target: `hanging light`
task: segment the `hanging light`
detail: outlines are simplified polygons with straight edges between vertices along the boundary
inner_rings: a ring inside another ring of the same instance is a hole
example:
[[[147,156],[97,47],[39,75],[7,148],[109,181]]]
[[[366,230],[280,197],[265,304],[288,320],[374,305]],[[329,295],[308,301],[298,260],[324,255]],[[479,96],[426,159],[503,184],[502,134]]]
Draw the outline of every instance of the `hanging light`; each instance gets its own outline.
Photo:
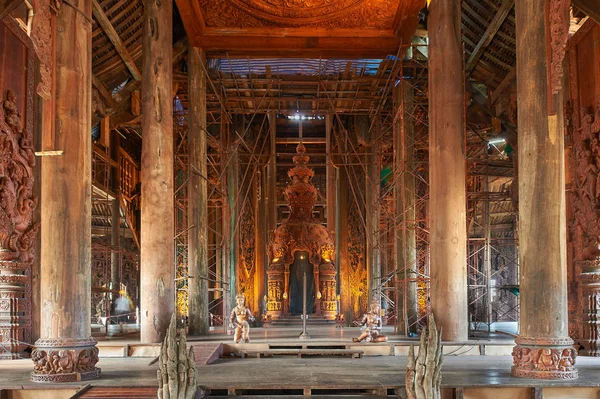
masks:
[[[283,295],[283,299],[286,300],[287,300],[288,297],[287,292],[284,292]]]

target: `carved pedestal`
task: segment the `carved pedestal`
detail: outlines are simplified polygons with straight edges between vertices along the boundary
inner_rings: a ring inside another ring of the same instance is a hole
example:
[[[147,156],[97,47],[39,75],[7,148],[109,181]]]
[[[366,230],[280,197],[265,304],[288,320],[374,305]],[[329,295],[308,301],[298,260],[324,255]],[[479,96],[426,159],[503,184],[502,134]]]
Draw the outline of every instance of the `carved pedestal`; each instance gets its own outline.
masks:
[[[516,345],[512,352],[513,358],[513,365],[511,371],[511,375],[516,377],[542,379],[574,379],[578,377],[578,373],[574,366],[577,353],[573,346],[573,340],[569,338],[558,338],[554,339],[546,338],[534,338],[520,337],[515,340]]]
[[[28,271],[31,265],[18,262],[0,261],[0,359],[16,359],[30,356],[23,351],[31,340],[31,336],[30,332],[31,328],[31,286]]]
[[[98,348],[95,346],[97,341],[90,337],[89,339],[41,339],[36,342],[36,348],[32,354],[32,359],[34,363],[34,370],[31,374],[31,381],[55,383],[62,382],[74,382],[98,378],[101,372],[100,368],[95,367],[98,361]]]
[[[583,344],[584,349],[580,354],[588,356],[600,356],[600,342],[599,344],[600,328],[599,322],[600,316],[600,259],[577,262],[577,269],[581,271],[579,279],[581,290],[581,301],[583,309],[582,322],[583,338],[579,341]]]

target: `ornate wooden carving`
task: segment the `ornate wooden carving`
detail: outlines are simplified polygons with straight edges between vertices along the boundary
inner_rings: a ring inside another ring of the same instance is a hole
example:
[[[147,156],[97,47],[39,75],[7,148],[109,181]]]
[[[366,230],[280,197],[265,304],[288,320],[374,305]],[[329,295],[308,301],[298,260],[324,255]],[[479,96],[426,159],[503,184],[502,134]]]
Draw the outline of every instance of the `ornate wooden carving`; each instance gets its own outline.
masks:
[[[578,373],[574,366],[577,354],[576,350],[572,347],[573,342],[570,338],[562,339],[543,339],[522,337],[518,337],[515,341],[517,344],[513,350],[512,354],[513,358],[512,375],[517,377],[543,379],[570,379],[577,378]]]
[[[201,0],[200,4],[206,17],[206,23],[208,27],[258,27],[265,26],[298,27],[305,26],[331,28],[368,28],[391,29],[399,2],[399,0],[237,0]]]
[[[569,16],[570,0],[549,0],[550,38],[550,74],[551,90],[552,94],[557,94],[562,87],[563,72],[563,66],[562,66],[566,51],[566,47],[569,33],[569,27],[570,21]]]
[[[349,270],[350,288],[350,298],[352,310],[352,319],[358,318],[362,314],[366,313],[369,300],[369,292],[367,284],[367,271],[365,261],[365,245],[366,241],[364,225],[361,220],[356,201],[350,201],[348,227],[349,231],[348,244],[349,262],[350,266]]]
[[[255,261],[255,222],[254,207],[252,203],[253,196],[248,196],[247,200],[245,201],[240,214],[241,218],[240,223],[240,267],[237,268],[238,278],[237,280],[238,284],[237,292],[244,295],[246,299],[246,303],[250,304],[254,303],[254,295]]]
[[[289,294],[289,280],[290,266],[294,261],[294,253],[298,251],[307,251],[309,261],[314,267],[316,291],[321,293],[320,309],[317,302],[317,311],[325,309],[328,316],[335,316],[335,294],[337,289],[335,276],[334,257],[334,245],[332,236],[326,228],[313,220],[312,213],[317,197],[317,191],[311,181],[314,171],[306,166],[309,160],[304,145],[299,144],[297,148],[297,154],[293,159],[296,166],[287,173],[292,181],[285,191],[285,195],[291,211],[289,219],[274,231],[269,242],[269,254],[270,264],[267,270],[268,280],[268,298],[267,309],[272,316],[277,316],[286,311],[284,294]]]
[[[35,341],[39,348],[32,352],[32,359],[34,363],[34,371],[31,375],[31,380],[35,382],[68,382],[79,381],[96,378],[100,375],[100,369],[95,367],[98,361],[98,348],[94,346],[97,342],[93,339],[85,340],[79,339],[65,339],[55,340],[48,339]]]
[[[600,170],[600,101],[590,110],[583,110],[580,118],[573,118],[580,123],[573,123],[574,127],[572,136],[573,146],[569,156],[570,169],[572,177],[571,190],[567,193],[570,201],[570,209],[573,216],[569,224],[569,230],[577,281],[570,294],[575,301],[579,313],[570,327],[574,337],[578,339],[585,347],[584,354],[594,356],[600,356],[598,349],[599,341],[599,331],[598,320],[600,316],[600,310],[597,305],[597,299],[600,295],[600,181],[598,177]]]
[[[35,17],[33,20],[31,37],[35,51],[40,61],[40,74],[41,82],[38,84],[37,91],[40,96],[46,100],[49,99],[52,91],[53,51],[52,28],[54,15],[60,7],[60,2],[56,1],[42,0],[33,0],[33,6]]]
[[[26,69],[26,109],[19,109],[16,94],[11,90],[1,93],[0,114],[0,358],[18,358],[24,356],[23,350],[31,343],[31,269],[34,258],[34,244],[39,227],[31,218],[39,200],[33,194],[33,190],[35,158],[33,144],[33,127],[34,61],[32,44],[23,31],[12,19],[8,18],[3,22],[18,38],[28,50]]]

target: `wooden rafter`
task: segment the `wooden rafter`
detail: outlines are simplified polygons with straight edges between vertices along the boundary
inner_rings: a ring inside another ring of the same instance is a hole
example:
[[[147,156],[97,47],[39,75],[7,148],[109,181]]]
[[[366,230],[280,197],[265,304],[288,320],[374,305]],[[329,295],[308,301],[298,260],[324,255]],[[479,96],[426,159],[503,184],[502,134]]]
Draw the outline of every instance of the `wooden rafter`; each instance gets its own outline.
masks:
[[[104,32],[111,42],[135,80],[140,81],[142,76],[129,52],[110,21],[97,0],[92,0],[93,16],[104,31]]]
[[[516,78],[516,67],[513,67],[513,68],[504,79],[498,86],[496,90],[492,93],[491,100],[491,105],[493,106],[499,99],[501,95]]]
[[[92,76],[92,82],[93,86],[97,89],[101,96],[107,101],[107,105],[112,106],[113,100],[113,99],[107,88],[104,85],[93,73]]]
[[[5,0],[1,2],[0,3],[0,20],[1,20],[6,16],[8,15],[21,4],[23,0]]]
[[[572,3],[586,14],[597,23],[600,24],[600,0],[573,0]]]
[[[467,62],[466,69],[466,76],[469,76],[476,66],[479,60],[491,42],[494,38],[500,27],[504,22],[508,14],[514,5],[514,0],[504,0],[500,7],[473,51]]]

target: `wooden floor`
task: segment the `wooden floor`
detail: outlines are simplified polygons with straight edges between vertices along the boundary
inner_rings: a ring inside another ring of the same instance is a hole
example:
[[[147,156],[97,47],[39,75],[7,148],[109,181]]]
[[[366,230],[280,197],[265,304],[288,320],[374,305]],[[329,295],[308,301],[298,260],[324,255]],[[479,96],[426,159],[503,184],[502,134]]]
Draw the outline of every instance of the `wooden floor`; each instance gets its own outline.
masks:
[[[292,332],[284,332],[275,337],[274,331],[263,331],[255,335],[252,344],[232,344],[230,336],[215,337],[211,340],[192,341],[187,344],[198,345],[198,384],[209,389],[211,398],[230,396],[261,398],[293,398],[305,395],[340,398],[365,397],[403,397],[406,357],[403,353],[407,343],[364,344],[354,348],[351,338],[356,335],[354,330],[343,331],[315,331],[315,340],[300,341],[296,338],[285,338],[285,334],[293,336]],[[504,340],[498,343],[486,341],[461,343],[445,346],[445,359],[442,371],[443,399],[554,399],[565,398],[600,399],[600,358],[579,357],[576,364],[580,377],[571,381],[543,381],[510,377],[512,357],[497,354],[512,346]],[[116,358],[100,358],[98,365],[102,370],[101,379],[65,385],[37,384],[28,381],[33,364],[28,360],[0,360],[0,399],[127,398],[156,398],[158,363],[150,364],[155,356],[148,350],[146,357],[124,355],[132,350],[125,350]],[[341,357],[313,357],[299,358],[296,352],[303,350],[310,351],[315,350],[364,350],[363,358]],[[293,355],[259,358],[242,358],[240,351],[288,351],[294,347]],[[114,341],[98,345],[136,345],[132,340]],[[485,355],[481,355],[484,342],[486,346]]]

